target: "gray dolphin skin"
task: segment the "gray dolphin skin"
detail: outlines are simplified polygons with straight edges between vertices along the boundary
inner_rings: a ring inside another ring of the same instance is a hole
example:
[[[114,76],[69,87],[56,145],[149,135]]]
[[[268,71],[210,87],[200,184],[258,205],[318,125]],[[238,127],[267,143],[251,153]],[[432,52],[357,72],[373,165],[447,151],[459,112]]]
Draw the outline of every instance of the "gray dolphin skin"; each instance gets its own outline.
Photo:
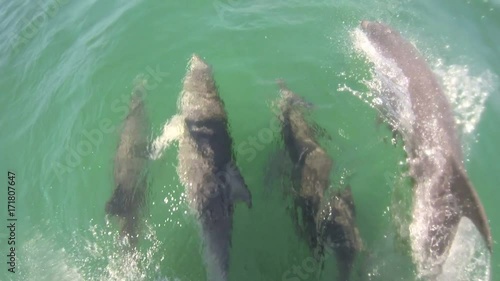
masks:
[[[170,141],[177,140],[179,144],[177,171],[181,182],[185,188],[188,202],[200,222],[202,239],[204,240],[208,279],[216,281],[227,280],[231,242],[234,205],[236,201],[244,201],[250,209],[252,202],[251,195],[243,178],[237,166],[223,102],[218,93],[211,69],[199,56],[193,55],[189,63],[187,73],[184,79],[183,89],[178,102],[179,113],[170,120],[164,127],[163,135],[156,139],[153,145],[156,154],[168,145]]]
[[[315,258],[322,259],[326,250],[335,253],[341,280],[349,280],[350,274],[355,257],[361,246],[361,240],[354,219],[354,205],[349,188],[329,196],[325,191],[330,187],[330,172],[334,163],[325,150],[321,147],[316,139],[316,132],[306,118],[306,111],[309,105],[286,87],[283,81],[279,81],[281,97],[279,103],[282,126],[282,133],[286,149],[293,163],[292,179],[295,208],[301,212],[303,227],[298,224],[297,214],[294,215],[296,224],[300,232],[306,239],[310,248],[320,255]]]
[[[316,221],[316,216],[319,211],[320,205],[323,199],[323,194],[330,184],[329,177],[333,162],[324,149],[322,149],[315,138],[315,133],[306,120],[306,104],[301,98],[287,88],[283,81],[279,81],[281,98],[279,102],[280,112],[280,117],[282,125],[282,134],[286,150],[293,164],[292,178],[294,197],[294,205],[300,209],[303,220],[303,226],[302,234],[305,235],[308,245],[313,249],[317,248]]]
[[[105,208],[106,213],[119,217],[121,221],[121,235],[128,238],[131,245],[135,245],[137,241],[137,228],[141,207],[144,203],[147,187],[147,178],[145,168],[147,161],[148,151],[149,122],[148,124],[143,101],[143,97],[145,93],[145,81],[142,81],[134,87],[129,107],[129,111],[124,121],[121,136],[114,161],[114,177],[115,189]]]
[[[350,186],[338,191],[334,195],[330,197],[330,200],[324,203],[317,217],[318,225],[318,239],[322,242],[322,246],[329,253],[333,252],[337,259],[340,281],[346,281],[350,280],[351,272],[357,255],[362,249],[362,241],[355,220],[355,207]]]
[[[383,23],[363,21],[360,27],[371,43],[382,56],[393,61],[408,80],[406,92],[409,97],[413,119],[406,127],[399,128],[405,141],[405,148],[409,158],[410,172],[415,181],[414,194],[413,218],[410,227],[410,234],[413,256],[420,274],[426,276],[434,276],[440,274],[443,263],[446,259],[460,221],[465,217],[472,221],[483,238],[488,249],[492,250],[492,238],[487,218],[484,209],[474,188],[467,176],[463,161],[461,147],[457,135],[455,122],[451,106],[435,76],[424,59],[412,44],[404,39],[397,31]]]

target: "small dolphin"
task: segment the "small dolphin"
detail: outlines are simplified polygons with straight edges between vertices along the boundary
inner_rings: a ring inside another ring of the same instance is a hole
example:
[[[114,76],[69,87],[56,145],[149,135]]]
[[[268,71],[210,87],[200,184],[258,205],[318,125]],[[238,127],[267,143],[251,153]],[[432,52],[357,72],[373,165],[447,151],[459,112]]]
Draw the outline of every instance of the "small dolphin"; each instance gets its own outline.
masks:
[[[357,254],[362,251],[362,243],[359,232],[355,222],[355,207],[350,186],[336,192],[331,196],[329,201],[325,202],[317,215],[319,240],[323,243],[322,247],[329,253],[334,252],[337,259],[339,273],[341,281],[348,281],[350,277]]]
[[[377,51],[384,57],[395,63],[395,68],[405,76],[407,83],[399,85],[405,95],[399,96],[393,92],[389,92],[389,99],[396,100],[408,99],[411,122],[402,122],[400,129],[406,144],[405,148],[409,158],[410,172],[415,181],[414,195],[413,218],[410,228],[410,234],[413,256],[421,276],[435,276],[441,273],[442,265],[446,259],[458,226],[462,217],[467,217],[472,221],[484,239],[490,252],[492,248],[492,237],[486,214],[478,196],[466,173],[452,109],[435,76],[424,59],[413,45],[402,37],[398,32],[384,23],[362,21],[361,28]]]
[[[235,201],[244,201],[250,209],[252,202],[251,195],[236,163],[232,141],[228,129],[228,122],[223,102],[218,93],[211,69],[199,56],[192,55],[178,104],[179,113],[170,120],[164,127],[163,134],[153,142],[153,159],[161,156],[161,151],[173,141],[178,141],[179,145],[177,171],[180,179],[186,190],[187,199],[191,208],[196,214],[201,226],[202,237],[205,243],[208,279],[218,281],[227,280],[229,265],[229,254],[231,243],[232,225],[234,206]]]
[[[330,187],[330,172],[334,163],[325,150],[321,147],[316,139],[317,132],[306,118],[306,110],[312,106],[287,88],[283,81],[279,81],[281,97],[278,104],[281,113],[282,133],[286,149],[294,166],[292,173],[292,182],[294,186],[294,206],[300,210],[303,224],[301,228],[296,217],[295,221],[300,233],[305,236],[310,248],[320,255],[315,258],[323,259],[324,249],[334,251],[337,257],[339,272],[343,280],[348,280],[356,254],[360,248],[360,237],[354,219],[354,205],[350,189],[335,194],[331,197],[325,195],[325,191]]]
[[[121,233],[122,237],[127,237],[131,245],[135,245],[137,241],[137,225],[139,217],[140,208],[144,203],[147,187],[147,178],[145,168],[147,162],[148,148],[149,124],[146,115],[143,100],[145,93],[145,81],[141,81],[133,90],[128,114],[125,119],[122,130],[120,140],[114,160],[114,177],[115,189],[105,208],[106,213],[112,215],[120,217],[122,226]]]
[[[294,197],[294,205],[300,210],[303,221],[303,227],[302,234],[306,236],[307,242],[311,249],[317,248],[316,217],[323,199],[323,194],[330,184],[329,177],[333,162],[326,152],[319,144],[316,139],[316,135],[312,127],[308,123],[306,119],[306,102],[286,87],[283,81],[279,81],[281,97],[278,104],[280,111],[280,117],[282,125],[282,134],[286,150],[293,164],[292,177]]]

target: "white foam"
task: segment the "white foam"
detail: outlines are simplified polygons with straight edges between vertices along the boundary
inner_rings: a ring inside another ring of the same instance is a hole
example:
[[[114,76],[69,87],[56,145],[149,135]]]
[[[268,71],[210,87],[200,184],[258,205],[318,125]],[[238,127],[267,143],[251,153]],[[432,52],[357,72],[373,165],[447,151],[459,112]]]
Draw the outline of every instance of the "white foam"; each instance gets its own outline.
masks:
[[[151,159],[156,159],[160,158],[164,151],[171,143],[175,141],[179,138],[183,131],[183,126],[182,119],[180,115],[175,115],[168,121],[167,121],[162,130],[162,134],[155,139],[152,144],[150,156]]]
[[[104,227],[96,225],[91,226],[87,232],[83,233],[74,231],[71,235],[66,234],[46,236],[52,231],[34,229],[34,235],[20,247],[20,253],[23,257],[23,263],[19,265],[19,280],[60,280],[64,281],[97,280],[149,280],[161,271],[159,261],[164,259],[159,252],[161,244],[152,228],[148,226],[144,232],[144,239],[152,245],[143,251],[128,250],[120,240],[118,232],[108,224]],[[60,244],[72,243],[68,248]],[[69,241],[64,238],[69,238]]]
[[[354,93],[374,108],[378,110],[390,125],[404,133],[410,134],[414,116],[411,107],[411,103],[408,91],[408,79],[403,73],[394,60],[384,57],[374,45],[370,41],[364,32],[357,28],[351,33],[355,48],[358,53],[365,56],[368,61],[372,63],[374,67],[371,71],[372,79],[363,81],[370,91],[367,93]]]
[[[443,263],[442,274],[435,280],[440,281],[454,280],[459,281],[468,281],[472,280],[477,281],[490,281],[491,260],[491,256],[483,240],[481,235],[470,219],[463,217],[459,223],[456,235],[451,247],[448,258],[444,264]]]
[[[69,259],[79,267],[83,280],[150,280],[150,278],[160,271],[160,261],[164,259],[163,254],[159,252],[161,242],[157,239],[156,234],[152,227],[146,223],[142,231],[143,237],[149,245],[146,250],[132,249],[125,245],[126,241],[121,240],[119,233],[112,227],[109,221],[105,227],[94,225],[89,229],[91,237],[77,236],[72,236],[73,249]]]
[[[370,41],[364,32],[357,27],[351,33],[352,40],[356,51],[376,67],[371,70],[372,78],[362,82],[369,88],[369,93],[351,92],[362,99],[373,107],[382,112],[387,121],[397,129],[407,128],[413,121],[412,111],[408,93],[408,81],[394,61],[384,57]],[[490,93],[495,91],[497,78],[489,69],[477,75],[471,75],[468,65],[446,65],[442,59],[436,59],[432,66],[434,72],[441,81],[444,93],[451,103],[461,139],[466,153],[468,147],[475,139],[474,131],[480,119],[485,107],[485,102]],[[348,87],[338,89],[350,91]],[[384,109],[380,109],[382,105]]]
[[[444,91],[453,108],[457,125],[466,154],[467,155],[469,145],[475,140],[476,136],[474,132],[484,110],[485,106],[485,102],[490,93],[494,91],[496,87],[495,83],[498,79],[491,71],[487,70],[476,76],[470,74],[468,65],[445,65],[441,59],[437,59],[433,66],[433,70],[441,80]]]
[[[70,280],[81,281],[86,280],[80,271],[80,265],[69,259],[69,255],[66,249],[59,247],[53,240],[43,236],[42,232],[34,231],[35,235],[23,244],[20,254],[23,258],[23,262],[19,264],[19,271],[16,271],[16,275],[19,275],[19,280]]]

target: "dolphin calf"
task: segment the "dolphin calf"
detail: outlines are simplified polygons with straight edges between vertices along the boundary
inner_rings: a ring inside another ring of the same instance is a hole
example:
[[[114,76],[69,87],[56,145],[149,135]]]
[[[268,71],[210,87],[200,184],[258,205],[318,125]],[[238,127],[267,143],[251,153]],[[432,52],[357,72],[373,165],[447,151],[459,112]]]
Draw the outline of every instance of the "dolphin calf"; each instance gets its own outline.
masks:
[[[326,192],[330,185],[330,172],[334,163],[325,150],[321,147],[316,139],[317,132],[306,118],[306,109],[311,106],[306,103],[298,96],[287,88],[283,81],[279,81],[281,97],[278,103],[282,125],[282,134],[286,148],[294,167],[292,172],[293,196],[295,208],[300,210],[303,227],[299,223],[295,213],[294,219],[300,233],[305,237],[310,248],[318,254],[317,258],[322,259],[325,251],[332,250],[337,257],[339,272],[343,281],[348,280],[356,254],[360,248],[360,237],[354,219],[354,203],[349,189],[339,192],[329,196]]]
[[[355,221],[355,207],[350,186],[338,191],[330,197],[330,200],[324,203],[317,216],[318,226],[318,235],[319,239],[322,243],[321,251],[325,251],[329,253],[334,253],[337,259],[339,275],[341,281],[348,281],[350,277],[357,254],[362,251],[362,241],[357,227]]]
[[[171,119],[164,127],[163,132],[153,143],[153,159],[161,156],[161,151],[173,141],[178,141],[179,146],[177,171],[181,182],[185,188],[188,202],[195,213],[200,223],[202,235],[204,241],[208,276],[209,280],[227,280],[229,265],[229,253],[231,244],[232,224],[235,201],[244,201],[250,209],[252,202],[251,195],[236,163],[231,137],[228,128],[227,115],[225,111],[223,102],[218,93],[211,69],[199,56],[193,55],[189,64],[178,103],[178,114]]]
[[[145,168],[148,156],[148,147],[149,125],[146,116],[143,100],[145,93],[145,81],[141,81],[133,90],[128,113],[124,121],[120,139],[114,161],[114,178],[115,188],[111,197],[107,202],[105,208],[106,213],[111,215],[118,216],[121,221],[121,236],[128,238],[131,245],[135,245],[137,238],[137,228],[138,218],[141,207],[144,203],[147,187],[147,178]]]
[[[391,71],[401,73],[404,78],[399,80],[398,87],[401,91],[388,91],[385,95],[392,95],[387,99],[408,104],[404,113],[408,122],[400,122],[398,129],[402,134],[409,160],[410,173],[415,181],[414,192],[413,217],[410,227],[410,235],[413,257],[420,275],[425,276],[435,276],[441,273],[442,265],[446,260],[458,226],[463,217],[470,219],[482,236],[488,249],[492,250],[492,237],[485,211],[475,190],[466,173],[460,144],[457,134],[455,121],[450,104],[443,92],[440,85],[424,59],[413,45],[402,37],[399,32],[383,23],[363,21],[360,28],[366,35],[369,41],[380,55],[392,63]]]
[[[308,245],[313,249],[317,248],[316,218],[323,198],[323,194],[330,184],[329,178],[333,162],[326,152],[319,144],[315,138],[315,133],[312,128],[308,123],[305,116],[307,107],[304,101],[298,96],[287,88],[283,81],[279,81],[281,97],[278,104],[280,111],[280,117],[282,125],[282,135],[286,150],[293,164],[292,178],[294,197],[294,204],[300,211],[303,219],[302,234],[305,235]]]

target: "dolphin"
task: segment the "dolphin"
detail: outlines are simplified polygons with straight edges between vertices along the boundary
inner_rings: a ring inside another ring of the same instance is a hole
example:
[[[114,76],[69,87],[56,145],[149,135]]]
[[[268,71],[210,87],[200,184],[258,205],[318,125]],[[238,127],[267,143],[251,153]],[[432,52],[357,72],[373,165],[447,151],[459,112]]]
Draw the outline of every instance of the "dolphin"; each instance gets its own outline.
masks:
[[[218,281],[227,280],[232,229],[234,205],[236,201],[244,201],[250,209],[252,205],[251,194],[237,165],[231,137],[228,128],[228,122],[224,104],[218,93],[210,66],[197,55],[193,55],[189,62],[187,73],[184,79],[183,88],[178,101],[178,113],[164,126],[163,133],[153,143],[153,158],[161,157],[161,151],[167,147],[172,141],[178,141],[179,146],[177,171],[181,182],[185,188],[188,202],[200,222],[202,238],[204,240],[208,279]]]
[[[420,276],[436,276],[440,274],[461,220],[464,216],[471,220],[483,238],[488,249],[492,251],[492,237],[485,211],[473,186],[469,180],[464,166],[462,153],[451,105],[444,94],[438,81],[423,57],[412,44],[403,38],[399,32],[385,24],[377,22],[361,21],[361,29],[366,35],[369,41],[380,55],[392,62],[392,71],[401,72],[404,78],[398,85],[402,92],[389,91],[384,95],[393,95],[387,100],[406,101],[408,114],[410,122],[401,122],[398,130],[402,134],[409,160],[410,173],[415,182],[413,202],[412,221],[410,225],[410,236],[413,258]]]
[[[303,224],[302,234],[306,236],[307,243],[313,249],[317,248],[316,218],[323,198],[323,194],[330,184],[329,177],[333,162],[326,152],[317,142],[313,128],[308,124],[306,115],[307,105],[303,99],[288,89],[283,81],[278,81],[280,88],[280,99],[278,103],[282,128],[282,135],[286,150],[293,164],[292,178],[294,198],[294,205],[300,210],[303,220]]]
[[[300,233],[305,237],[310,248],[315,252],[317,259],[323,259],[324,249],[333,250],[337,256],[339,272],[343,280],[348,280],[356,254],[360,248],[360,237],[354,220],[354,203],[349,189],[328,196],[327,191],[330,185],[330,172],[334,163],[327,153],[320,145],[316,139],[317,132],[315,126],[307,121],[306,112],[310,105],[301,98],[287,88],[283,81],[279,81],[281,97],[278,103],[280,110],[280,117],[282,125],[282,134],[285,146],[294,167],[292,173],[293,194],[294,206],[300,211],[303,227],[300,226],[295,212],[294,219]]]
[[[361,252],[363,247],[361,238],[355,220],[356,215],[354,202],[350,186],[336,192],[330,198],[330,200],[324,203],[317,216],[318,226],[318,238],[322,243],[321,251],[325,251],[328,253],[334,253],[337,259],[339,275],[341,281],[349,281],[350,277],[357,254]]]
[[[149,124],[146,116],[143,99],[145,92],[145,81],[140,81],[133,90],[128,113],[124,121],[120,139],[117,149],[114,161],[114,180],[115,188],[111,197],[107,202],[105,208],[106,213],[120,218],[121,222],[121,236],[129,239],[130,245],[135,245],[137,241],[137,224],[141,207],[144,203],[147,187],[147,177],[145,169],[147,163],[148,153],[148,148]]]

